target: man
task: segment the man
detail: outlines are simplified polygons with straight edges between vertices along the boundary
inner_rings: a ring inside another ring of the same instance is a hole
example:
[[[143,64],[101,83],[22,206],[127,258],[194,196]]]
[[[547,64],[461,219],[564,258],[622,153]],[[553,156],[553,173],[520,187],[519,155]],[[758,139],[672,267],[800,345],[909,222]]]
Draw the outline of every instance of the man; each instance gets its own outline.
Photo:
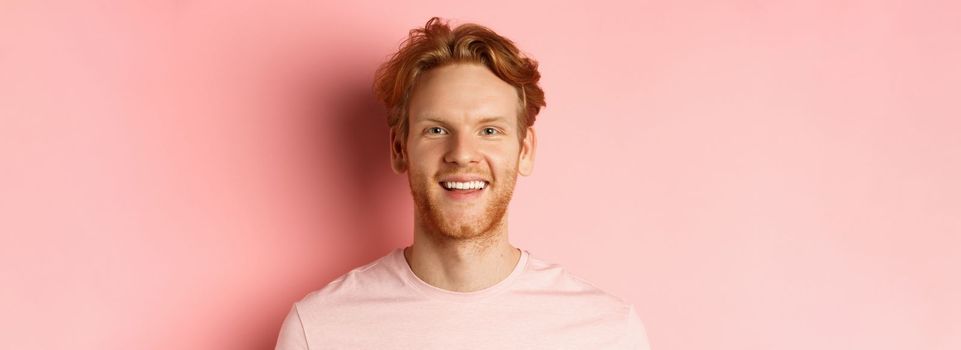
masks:
[[[281,328],[277,350],[310,349],[649,349],[645,330],[633,306],[566,272],[558,265],[545,262],[509,244],[506,214],[518,173],[526,176],[532,172],[536,145],[534,118],[545,103],[536,62],[523,56],[511,41],[482,26],[467,23],[454,29],[433,17],[424,28],[413,30],[398,52],[378,70],[374,88],[389,110],[391,167],[397,174],[407,173],[415,208],[413,244],[349,272],[295,303]]]

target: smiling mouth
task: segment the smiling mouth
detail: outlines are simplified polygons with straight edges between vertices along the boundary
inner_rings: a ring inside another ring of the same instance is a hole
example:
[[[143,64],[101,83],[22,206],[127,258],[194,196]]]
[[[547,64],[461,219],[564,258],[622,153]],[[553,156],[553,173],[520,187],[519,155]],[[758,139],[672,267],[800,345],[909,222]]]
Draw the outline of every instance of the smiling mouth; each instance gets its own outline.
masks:
[[[470,192],[483,190],[489,186],[489,182],[477,180],[479,181],[454,182],[456,181],[440,182],[439,181],[439,185],[447,191],[454,192]]]

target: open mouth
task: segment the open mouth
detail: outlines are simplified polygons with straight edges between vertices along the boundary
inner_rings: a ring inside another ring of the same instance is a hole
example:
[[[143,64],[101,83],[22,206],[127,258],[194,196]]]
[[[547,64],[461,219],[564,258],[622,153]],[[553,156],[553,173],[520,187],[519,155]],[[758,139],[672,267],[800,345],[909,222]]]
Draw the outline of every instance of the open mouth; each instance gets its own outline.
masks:
[[[455,181],[439,182],[439,185],[447,191],[452,192],[469,192],[480,191],[488,187],[489,183],[485,181],[476,180],[476,181],[457,182]]]

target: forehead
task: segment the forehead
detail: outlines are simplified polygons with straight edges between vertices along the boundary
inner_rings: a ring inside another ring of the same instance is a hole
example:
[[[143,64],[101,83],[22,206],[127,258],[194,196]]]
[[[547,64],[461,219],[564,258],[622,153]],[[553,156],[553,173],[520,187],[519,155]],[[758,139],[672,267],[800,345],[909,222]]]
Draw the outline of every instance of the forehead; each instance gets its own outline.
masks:
[[[516,88],[499,78],[485,66],[478,64],[453,64],[429,70],[421,74],[414,89],[409,106],[410,122],[415,123],[426,118],[443,120],[453,122],[469,122],[496,117],[512,123],[516,122],[519,101]]]

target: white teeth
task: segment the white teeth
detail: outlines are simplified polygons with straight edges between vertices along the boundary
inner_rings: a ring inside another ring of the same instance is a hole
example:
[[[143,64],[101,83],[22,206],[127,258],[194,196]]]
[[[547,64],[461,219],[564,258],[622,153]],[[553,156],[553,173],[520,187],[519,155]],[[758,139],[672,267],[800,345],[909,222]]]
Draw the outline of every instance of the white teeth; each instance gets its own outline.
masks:
[[[483,181],[470,181],[468,182],[444,182],[443,184],[445,188],[450,189],[482,189],[486,187],[486,183]]]

